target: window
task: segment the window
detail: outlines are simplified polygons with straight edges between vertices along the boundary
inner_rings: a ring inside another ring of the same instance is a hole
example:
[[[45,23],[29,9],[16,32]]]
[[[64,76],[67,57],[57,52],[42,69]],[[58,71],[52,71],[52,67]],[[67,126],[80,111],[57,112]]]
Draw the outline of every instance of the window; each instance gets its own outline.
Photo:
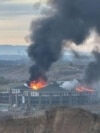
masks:
[[[39,96],[39,93],[37,92],[31,92],[31,96]]]
[[[14,93],[20,93],[20,90],[18,89],[12,89],[12,93],[16,94]]]
[[[60,93],[53,93],[55,94],[51,94],[54,96],[60,96]]]
[[[47,97],[51,95],[48,93],[42,93],[42,96]]]
[[[12,93],[15,93],[15,89],[12,89]]]
[[[28,96],[28,91],[24,91],[24,95],[27,96]]]

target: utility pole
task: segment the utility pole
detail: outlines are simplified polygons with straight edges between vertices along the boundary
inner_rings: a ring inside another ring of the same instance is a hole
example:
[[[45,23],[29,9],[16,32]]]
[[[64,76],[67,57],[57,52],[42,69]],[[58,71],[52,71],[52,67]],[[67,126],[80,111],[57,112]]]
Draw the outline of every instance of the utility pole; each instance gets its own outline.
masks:
[[[9,92],[9,104],[11,107],[12,103],[12,93],[10,88],[8,92]]]
[[[43,94],[39,93],[39,107],[41,107],[41,101],[42,97],[41,99],[42,95]]]
[[[18,96],[17,91],[15,95],[16,103],[16,107],[18,107]]]

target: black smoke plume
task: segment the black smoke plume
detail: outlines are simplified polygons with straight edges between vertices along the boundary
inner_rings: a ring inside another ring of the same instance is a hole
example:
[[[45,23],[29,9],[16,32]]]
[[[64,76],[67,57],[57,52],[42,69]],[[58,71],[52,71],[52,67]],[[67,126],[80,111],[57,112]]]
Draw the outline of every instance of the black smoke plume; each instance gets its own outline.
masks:
[[[90,84],[94,82],[98,82],[100,79],[100,53],[96,51],[94,51],[92,52],[95,58],[95,61],[94,61],[90,63],[89,64],[86,70],[85,75],[84,82],[88,84]]]
[[[35,63],[35,66],[33,65],[30,70],[31,75],[30,80],[32,80],[36,79],[37,80],[43,73],[43,78],[44,76],[46,71],[48,71],[48,70],[52,64],[54,62],[59,58],[60,54],[63,44],[64,41],[67,40],[74,42],[78,45],[80,45],[87,37],[89,35],[90,29],[95,28],[95,29],[99,34],[100,32],[100,0],[51,0],[47,3],[54,9],[54,12],[50,13],[47,17],[40,19],[35,22],[33,21],[31,25],[31,30],[30,39],[32,43],[31,44],[28,49],[28,54]]]

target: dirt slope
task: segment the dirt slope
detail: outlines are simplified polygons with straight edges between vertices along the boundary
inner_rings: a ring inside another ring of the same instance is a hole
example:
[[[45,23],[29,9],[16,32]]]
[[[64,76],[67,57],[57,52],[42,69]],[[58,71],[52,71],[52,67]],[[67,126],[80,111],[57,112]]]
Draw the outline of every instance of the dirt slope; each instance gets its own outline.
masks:
[[[33,118],[16,119],[12,119],[0,120],[0,133],[100,133],[100,117],[98,115],[92,114],[88,112],[81,109],[65,109],[59,108],[61,109],[54,109],[50,111],[48,115],[44,115],[39,117]]]

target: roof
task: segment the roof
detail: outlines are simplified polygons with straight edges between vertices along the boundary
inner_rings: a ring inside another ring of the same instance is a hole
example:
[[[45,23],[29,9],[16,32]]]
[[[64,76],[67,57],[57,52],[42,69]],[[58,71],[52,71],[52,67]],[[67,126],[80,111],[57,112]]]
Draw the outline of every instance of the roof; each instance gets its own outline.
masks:
[[[51,84],[39,90],[39,92],[65,92],[65,90],[63,88],[59,87],[59,85],[55,83],[56,84]]]
[[[37,91],[40,92],[65,92],[65,90],[63,88],[59,87],[59,85],[55,83],[53,84],[51,84],[45,87],[38,90]],[[28,86],[23,85],[21,86],[17,86],[11,89],[17,89],[24,90],[28,90],[35,91],[35,90],[30,89]]]
[[[29,89],[29,87],[24,85],[20,85],[22,86],[17,86],[12,88],[12,89],[16,89],[27,90]]]

